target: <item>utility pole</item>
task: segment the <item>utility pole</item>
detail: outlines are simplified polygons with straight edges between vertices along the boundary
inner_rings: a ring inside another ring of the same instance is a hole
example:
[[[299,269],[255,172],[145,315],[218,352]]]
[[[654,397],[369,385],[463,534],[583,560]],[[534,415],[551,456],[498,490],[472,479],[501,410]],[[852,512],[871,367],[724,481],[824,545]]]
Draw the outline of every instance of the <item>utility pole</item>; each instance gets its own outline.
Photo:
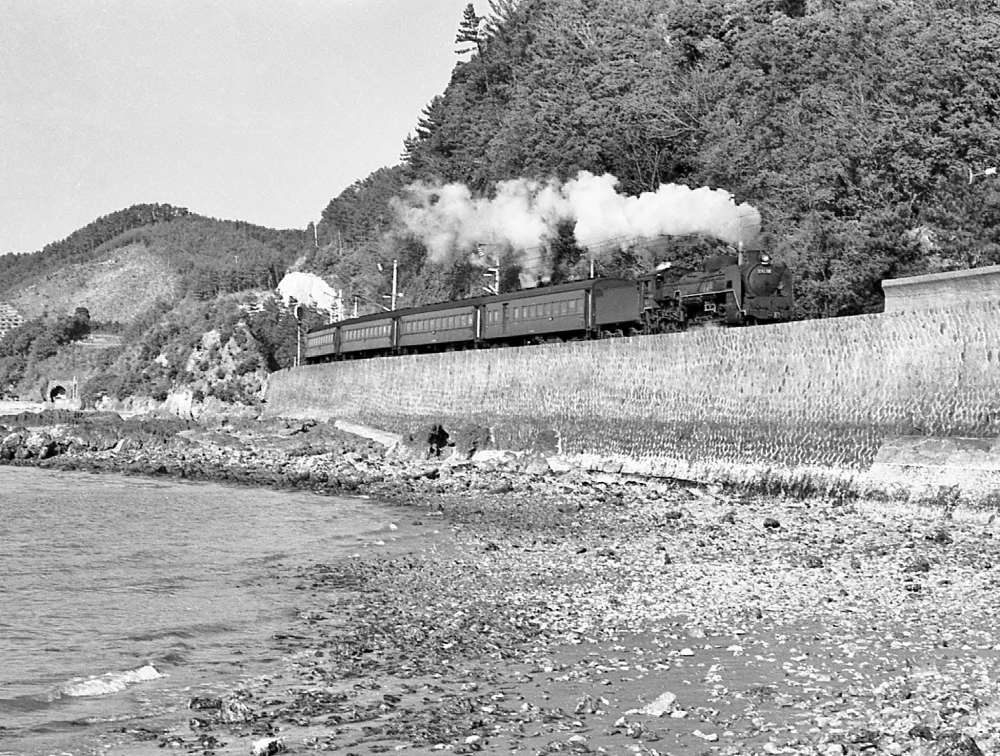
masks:
[[[294,311],[294,315],[297,322],[297,355],[295,365],[297,367],[301,365],[301,325],[300,310],[302,306],[301,304],[296,304]]]
[[[968,171],[969,179],[969,184],[972,185],[974,177],[994,175],[997,174],[998,168],[996,167],[990,167],[978,173],[974,173],[970,167]]]
[[[498,256],[494,253],[492,257],[492,261],[495,267],[487,267],[487,271],[483,276],[494,279],[491,285],[484,285],[483,288],[488,294],[499,295],[500,272]],[[477,253],[484,258],[488,256],[483,250],[486,248],[494,248],[495,244],[489,244],[479,243],[477,246]],[[487,259],[487,263],[491,260]]]
[[[391,310],[395,310],[397,306],[398,283],[397,270],[397,260],[393,258],[392,281]]]
[[[399,295],[398,290],[398,260],[393,258],[392,265],[392,285],[390,301],[390,310],[395,310],[397,305],[397,300]],[[380,263],[376,263],[379,271],[384,273],[384,266]]]

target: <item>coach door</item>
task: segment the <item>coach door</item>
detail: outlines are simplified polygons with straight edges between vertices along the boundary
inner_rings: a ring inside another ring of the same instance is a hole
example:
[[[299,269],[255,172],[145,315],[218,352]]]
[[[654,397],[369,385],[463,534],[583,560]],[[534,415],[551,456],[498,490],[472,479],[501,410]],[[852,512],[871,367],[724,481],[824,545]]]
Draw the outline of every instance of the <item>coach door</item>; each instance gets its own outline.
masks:
[[[509,304],[505,302],[502,306],[502,334],[507,335],[508,331],[509,309]]]

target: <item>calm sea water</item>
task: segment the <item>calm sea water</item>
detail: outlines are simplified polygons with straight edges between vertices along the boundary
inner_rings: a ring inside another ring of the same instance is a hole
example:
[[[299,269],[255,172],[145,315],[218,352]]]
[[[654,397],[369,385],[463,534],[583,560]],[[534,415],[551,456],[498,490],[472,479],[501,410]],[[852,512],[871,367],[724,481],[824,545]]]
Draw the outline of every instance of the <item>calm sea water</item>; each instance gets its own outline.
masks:
[[[0,467],[0,754],[82,753],[75,746],[87,728],[182,710],[192,695],[224,690],[266,670],[274,661],[266,642],[296,612],[295,595],[286,582],[296,565],[346,554],[390,527],[392,511],[371,501],[136,478]]]

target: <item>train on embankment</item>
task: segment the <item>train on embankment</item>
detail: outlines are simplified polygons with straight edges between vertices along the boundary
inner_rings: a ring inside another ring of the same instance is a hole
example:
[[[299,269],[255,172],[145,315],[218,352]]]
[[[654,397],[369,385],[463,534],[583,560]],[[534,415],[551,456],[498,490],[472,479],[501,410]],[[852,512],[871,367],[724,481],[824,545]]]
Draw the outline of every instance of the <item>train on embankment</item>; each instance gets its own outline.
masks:
[[[667,267],[633,279],[604,277],[405,309],[393,310],[349,319],[311,330],[306,336],[303,362],[315,363],[358,358],[534,344],[538,343],[675,332],[693,324],[750,325],[786,321],[792,318],[793,284],[792,271],[760,251],[707,257],[700,271],[686,273]]]

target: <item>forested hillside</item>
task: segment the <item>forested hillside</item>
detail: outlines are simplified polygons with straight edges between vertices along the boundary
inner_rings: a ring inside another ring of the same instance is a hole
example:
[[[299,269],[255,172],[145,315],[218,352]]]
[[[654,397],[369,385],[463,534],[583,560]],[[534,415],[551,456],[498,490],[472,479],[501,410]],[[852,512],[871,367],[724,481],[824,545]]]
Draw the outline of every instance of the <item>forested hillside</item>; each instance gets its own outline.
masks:
[[[161,400],[174,390],[185,387],[199,397],[249,403],[256,401],[265,372],[293,364],[297,321],[272,295],[279,280],[315,243],[312,230],[277,231],[243,222],[209,219],[169,205],[140,205],[108,215],[34,254],[0,257],[0,298],[13,303],[27,321],[0,338],[0,395],[15,395],[36,399],[49,374],[79,375],[85,400],[92,402],[103,396],[121,399],[139,395]],[[99,351],[77,343],[90,332],[116,333],[121,345]],[[69,328],[65,323],[80,321],[87,327]]]
[[[377,302],[388,284],[369,261],[399,259],[401,286],[413,301],[472,292],[483,265],[471,244],[449,256],[428,254],[429,235],[402,228],[390,197],[402,197],[404,209],[420,202],[406,186],[432,192],[431,205],[451,196],[441,188],[455,182],[468,188],[467,202],[495,198],[509,189],[497,182],[535,180],[561,191],[582,172],[618,177],[617,192],[633,197],[671,183],[724,190],[761,211],[763,244],[796,270],[800,316],[813,317],[876,311],[881,307],[879,280],[889,276],[1000,263],[997,179],[969,176],[995,164],[1000,148],[998,39],[1000,16],[993,3],[895,0],[492,0],[488,8],[471,7],[457,25],[457,47],[463,50],[448,89],[431,103],[404,148],[403,162],[359,181],[328,204],[319,227],[320,248],[310,260],[315,269]],[[552,226],[532,254],[557,263]],[[525,262],[505,244],[494,255],[517,267]],[[522,200],[540,207],[544,195],[526,184]],[[616,265],[615,255],[602,256],[598,265]]]
[[[274,289],[287,267],[314,245],[313,231],[271,229],[240,221],[226,221],[203,217],[169,205],[136,205],[97,219],[64,239],[31,254],[0,256],[0,300],[40,279],[55,277],[74,266],[102,262],[118,250],[132,248],[147,251],[162,260],[176,280],[176,295],[182,298],[189,295],[204,300],[220,294],[260,288]],[[59,309],[60,302],[53,302],[53,307]]]

